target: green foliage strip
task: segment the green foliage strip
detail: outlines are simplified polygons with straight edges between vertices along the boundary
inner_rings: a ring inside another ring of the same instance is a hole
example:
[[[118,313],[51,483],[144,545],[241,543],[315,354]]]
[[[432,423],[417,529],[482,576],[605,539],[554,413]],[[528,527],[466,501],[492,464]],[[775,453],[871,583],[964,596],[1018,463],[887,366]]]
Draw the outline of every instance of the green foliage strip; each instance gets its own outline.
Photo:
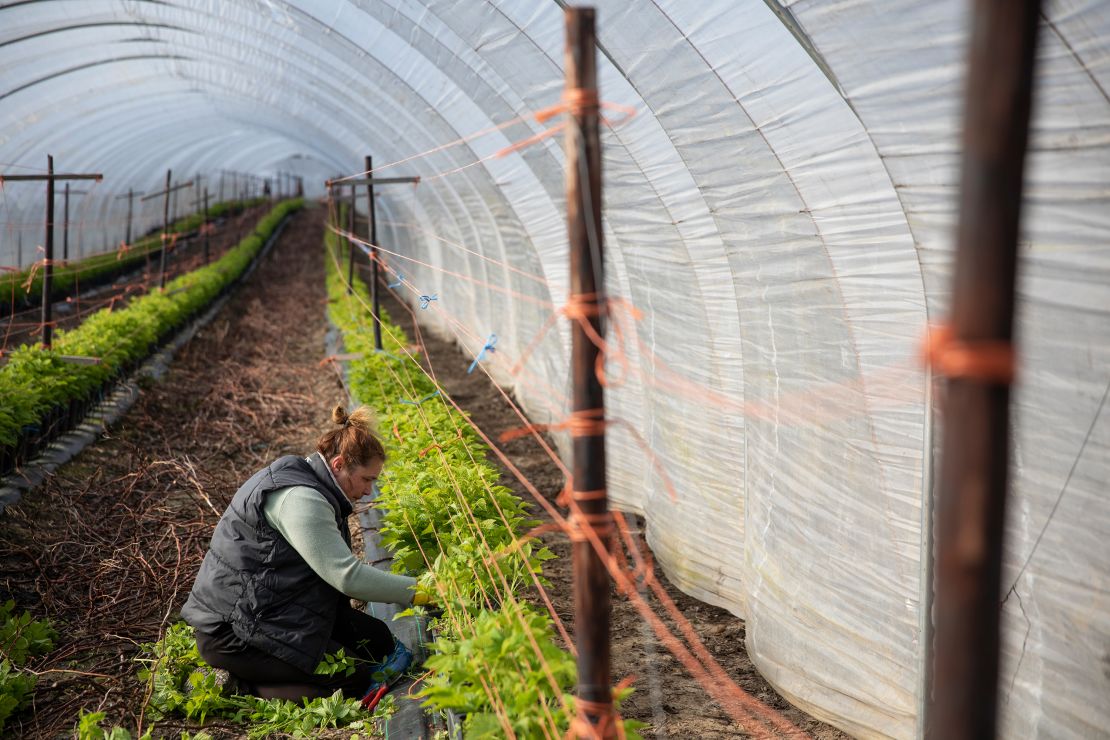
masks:
[[[164,291],[154,291],[133,300],[126,307],[115,310],[103,309],[91,315],[78,328],[56,331],[52,349],[46,350],[41,344],[21,346],[11,353],[7,364],[0,368],[0,448],[14,449],[23,434],[34,433],[42,419],[53,409],[66,408],[70,402],[93,399],[108,382],[130,364],[145,358],[161,338],[177,327],[214,299],[224,287],[241,274],[285,215],[301,207],[303,199],[282,202],[260,220],[254,231],[217,261],[178,277],[169,283]],[[85,365],[66,362],[62,356],[99,357],[100,364]]]
[[[386,438],[389,463],[379,483],[381,494],[377,504],[386,510],[380,532],[384,545],[394,554],[393,571],[417,574],[431,566],[420,578],[421,587],[433,594],[450,619],[440,619],[436,626],[440,633],[426,667],[434,671],[418,694],[433,709],[451,709],[467,715],[465,730],[468,737],[501,737],[511,732],[521,738],[547,737],[555,728],[562,735],[569,725],[576,671],[573,658],[556,644],[551,617],[517,598],[537,578],[542,580],[541,562],[555,557],[549,550],[519,538],[538,523],[528,515],[528,504],[497,483],[500,472],[486,460],[487,448],[463,417],[439,397],[417,403],[436,388],[409,354],[408,339],[383,310],[383,352],[376,351],[366,309],[369,299],[365,284],[357,276],[349,296],[345,279],[347,254],[331,231],[325,237],[330,319],[341,329],[346,352],[355,356],[347,373],[353,396],[376,409]],[[640,722],[625,722],[627,736],[635,738]],[[490,695],[498,697],[499,708],[492,707]]]
[[[124,255],[111,252],[94,255],[84,259],[56,265],[52,275],[52,295],[64,295],[81,282],[87,283],[105,275],[122,273],[144,261],[149,253],[155,252],[161,248],[161,234],[142,238],[132,244]],[[41,298],[42,278],[41,270],[31,267],[19,272],[0,275],[0,298],[6,301],[10,299],[32,305]],[[266,198],[258,198],[247,201],[228,201],[215,204],[209,208],[209,221],[214,220],[230,213],[237,213],[265,202]],[[203,214],[196,213],[178,220],[170,225],[170,232],[178,234],[187,233],[199,228],[203,221]]]

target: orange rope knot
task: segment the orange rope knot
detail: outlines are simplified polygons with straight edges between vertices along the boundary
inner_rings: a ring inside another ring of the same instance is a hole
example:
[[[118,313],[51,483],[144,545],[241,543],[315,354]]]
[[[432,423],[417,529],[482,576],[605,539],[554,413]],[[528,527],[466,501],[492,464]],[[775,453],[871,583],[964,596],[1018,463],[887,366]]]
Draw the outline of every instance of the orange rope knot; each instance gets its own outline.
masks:
[[[607,500],[607,489],[602,488],[588,491],[581,491],[573,489],[570,492],[570,499],[577,502]]]
[[[923,345],[923,362],[948,378],[965,378],[984,382],[1008,385],[1014,382],[1016,367],[1015,353],[1011,341],[961,341],[954,338],[951,326],[945,324],[929,327]]]
[[[569,479],[556,498],[555,503],[560,506],[571,506],[573,502],[597,501],[607,498],[607,489],[598,489],[587,491],[580,491],[574,490]]]
[[[595,293],[570,294],[565,305],[558,311],[571,320],[583,321],[590,318],[608,315],[608,298],[600,298],[599,294]]]
[[[599,108],[599,100],[596,89],[582,88],[569,88],[564,90],[562,100],[564,110],[572,115],[582,115],[597,112]]]
[[[604,409],[588,409],[572,412],[570,418],[558,425],[569,430],[572,437],[582,437],[599,436],[604,434],[609,423],[604,417]]]
[[[612,702],[595,702],[575,697],[575,705],[577,712],[568,731],[568,735],[599,740],[616,737],[621,739],[625,738],[623,723],[619,722],[619,717],[615,711]],[[589,719],[587,715],[591,715],[597,718],[596,724]]]
[[[598,111],[599,103],[596,89],[571,88],[565,90],[560,103],[541,109],[533,115],[538,123],[545,123],[549,120],[563,113],[568,113],[575,115]]]
[[[571,88],[565,90],[560,103],[536,111],[533,115],[537,122],[542,124],[561,114],[578,115],[597,114],[601,108],[617,109],[624,114],[623,119],[613,122],[602,117],[602,122],[610,126],[622,124],[635,114],[635,109],[628,106],[599,102],[596,89]],[[494,156],[499,158],[549,138],[565,128],[567,124],[564,122],[553,126],[498,151]]]
[[[568,535],[571,542],[582,542],[590,540],[589,531],[602,541],[609,539],[612,535],[614,527],[612,513],[607,511],[599,513],[586,513],[574,508],[567,519],[568,529]]]
[[[572,437],[599,436],[604,433],[609,423],[603,416],[604,410],[593,409],[573,412],[566,420],[553,424],[530,424],[505,431],[499,435],[499,440],[504,443],[536,432],[564,430],[569,430]]]

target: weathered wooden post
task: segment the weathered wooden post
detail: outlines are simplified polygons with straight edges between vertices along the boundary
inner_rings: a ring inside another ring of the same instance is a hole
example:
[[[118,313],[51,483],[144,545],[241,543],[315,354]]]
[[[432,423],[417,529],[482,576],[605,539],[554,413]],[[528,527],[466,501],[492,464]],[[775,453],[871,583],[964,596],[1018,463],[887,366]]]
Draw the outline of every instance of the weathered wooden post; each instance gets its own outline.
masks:
[[[377,247],[376,222],[376,207],[374,195],[374,184],[372,176],[372,159],[371,155],[366,155],[364,163],[367,174],[368,222],[367,233],[371,251],[371,294],[372,310],[374,317],[374,331],[375,349],[383,349],[381,331],[379,293],[379,255]]]
[[[42,309],[41,316],[44,347],[49,348],[52,343],[52,303],[51,299],[54,255],[54,224],[55,208],[54,199],[55,183],[59,181],[80,180],[102,180],[102,175],[98,173],[76,174],[69,173],[59,174],[54,172],[53,156],[48,155],[48,169],[46,175],[0,175],[0,186],[7,182],[24,181],[46,181],[46,203],[43,272],[42,283]]]
[[[210,262],[210,236],[209,213],[209,194],[207,186],[203,190],[203,216],[202,227],[204,235],[204,261],[206,265]]]
[[[604,336],[605,300],[601,219],[601,168],[596,60],[595,13],[594,8],[574,7],[566,9],[565,102],[568,107],[565,139],[567,207],[571,278],[567,313],[572,319],[572,420],[573,454],[570,521],[574,578],[575,632],[578,655],[578,716],[575,729],[579,737],[616,737],[611,685],[610,626],[610,579],[603,558],[612,549],[612,521],[607,499],[604,394],[595,368],[600,348],[588,337],[585,322],[600,336]],[[595,546],[599,540],[603,553]]]
[[[69,212],[70,184],[67,182],[64,187],[63,226],[63,262],[68,261]]]
[[[351,187],[352,196],[351,205],[353,212],[355,187],[366,184],[369,202],[368,207],[368,230],[370,246],[370,259],[372,267],[371,294],[374,325],[375,348],[382,349],[378,287],[379,265],[376,230],[376,210],[373,185],[406,184],[418,185],[420,181],[420,176],[375,178],[369,176],[364,178],[335,180],[325,182],[329,190],[335,187]],[[372,159],[368,155],[365,160],[367,174],[372,170]],[[349,268],[348,291],[350,290],[353,265],[352,261],[352,268]],[[349,232],[354,234],[354,221],[351,219]]]
[[[151,193],[143,197],[140,201],[147,201],[160,195],[164,197],[163,212],[163,231],[161,237],[160,273],[159,288],[165,288],[166,276],[167,254],[169,250],[170,233],[169,228],[170,223],[169,214],[170,195],[181,189],[193,186],[192,180],[176,185],[171,185],[172,175],[171,169],[167,169],[166,182],[165,188],[161,191]]]
[[[970,56],[965,113],[961,196],[949,340],[932,346],[933,369],[949,377],[944,407],[944,436],[937,503],[934,708],[925,728],[926,736],[948,740],[995,738],[998,688],[1000,584],[1008,466],[1009,391],[1013,370],[1012,332],[1019,221],[1040,0],[976,0],[973,4]]]
[[[356,218],[355,219],[356,207],[356,188],[351,186],[350,191],[348,221],[348,233],[349,235],[347,240],[349,257],[348,262],[347,293],[351,294],[353,290],[353,271],[354,265],[355,243],[354,239]]]
[[[41,319],[42,323],[42,341],[44,347],[50,348],[52,344],[52,284],[54,253],[54,222],[55,210],[54,189],[56,180],[52,155],[48,155],[48,172],[45,226],[44,258],[41,287],[42,297]]]
[[[120,195],[116,196],[117,200],[125,198],[128,200],[127,220],[125,234],[125,243],[129,248],[132,242],[133,210],[133,200],[136,194],[130,187],[126,195]]]

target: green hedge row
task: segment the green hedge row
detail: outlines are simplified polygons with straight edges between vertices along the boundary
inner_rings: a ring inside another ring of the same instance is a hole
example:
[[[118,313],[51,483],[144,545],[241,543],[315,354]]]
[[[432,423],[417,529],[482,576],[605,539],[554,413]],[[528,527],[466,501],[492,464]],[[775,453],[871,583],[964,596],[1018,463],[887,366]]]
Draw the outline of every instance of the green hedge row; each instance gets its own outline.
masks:
[[[10,458],[24,435],[35,434],[43,421],[72,403],[86,401],[100,393],[108,381],[147,356],[161,339],[210,302],[231,282],[241,274],[285,215],[300,208],[304,200],[294,199],[279,204],[257,224],[253,232],[218,260],[204,267],[180,276],[168,283],[164,291],[154,291],[133,300],[125,307],[117,310],[103,309],[91,315],[79,326],[71,330],[56,332],[52,348],[47,350],[40,344],[22,346],[11,352],[8,363],[0,369],[0,451]],[[100,358],[99,364],[77,364],[64,360],[64,356]]]
[[[418,695],[434,710],[450,709],[467,716],[463,727],[467,736],[537,738],[565,735],[574,709],[575,660],[556,643],[551,616],[520,598],[542,576],[541,563],[556,556],[522,536],[540,522],[529,517],[529,505],[499,483],[499,470],[487,461],[488,449],[462,415],[435,393],[435,386],[406,352],[408,339],[383,311],[383,352],[374,349],[366,286],[356,277],[353,296],[348,296],[345,282],[347,253],[330,230],[325,237],[330,319],[341,329],[346,352],[358,356],[348,366],[352,396],[376,409],[390,459],[378,484],[382,494],[376,504],[385,510],[381,532],[383,543],[393,553],[393,570],[420,576],[421,589],[433,594],[445,614],[434,624],[439,636],[424,667],[433,670]],[[628,737],[636,737],[637,722],[625,722]]]
[[[119,274],[135,267],[146,259],[149,253],[158,251],[161,246],[160,234],[139,239],[121,259],[114,251],[55,266],[52,276],[52,294],[56,296],[67,295],[80,283],[88,284],[104,276]],[[29,268],[20,272],[0,275],[0,301],[8,303],[14,298],[17,304],[29,305],[41,300],[42,280],[42,270]],[[214,204],[209,210],[209,220],[217,219],[229,213],[236,213],[267,201],[264,197],[247,201],[227,201]],[[203,214],[198,213],[187,216],[174,222],[169,229],[174,233],[187,233],[199,228],[203,221]],[[30,277],[30,285],[25,287]]]

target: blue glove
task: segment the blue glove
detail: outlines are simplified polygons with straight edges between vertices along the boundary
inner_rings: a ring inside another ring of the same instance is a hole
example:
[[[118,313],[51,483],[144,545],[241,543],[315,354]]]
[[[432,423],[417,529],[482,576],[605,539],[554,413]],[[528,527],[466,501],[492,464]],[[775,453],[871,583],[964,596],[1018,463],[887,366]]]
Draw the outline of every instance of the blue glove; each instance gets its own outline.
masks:
[[[401,641],[394,638],[394,647],[392,652],[381,662],[373,666],[372,681],[366,693],[368,695],[372,695],[377,692],[380,687],[390,685],[400,678],[413,662],[413,654]]]

